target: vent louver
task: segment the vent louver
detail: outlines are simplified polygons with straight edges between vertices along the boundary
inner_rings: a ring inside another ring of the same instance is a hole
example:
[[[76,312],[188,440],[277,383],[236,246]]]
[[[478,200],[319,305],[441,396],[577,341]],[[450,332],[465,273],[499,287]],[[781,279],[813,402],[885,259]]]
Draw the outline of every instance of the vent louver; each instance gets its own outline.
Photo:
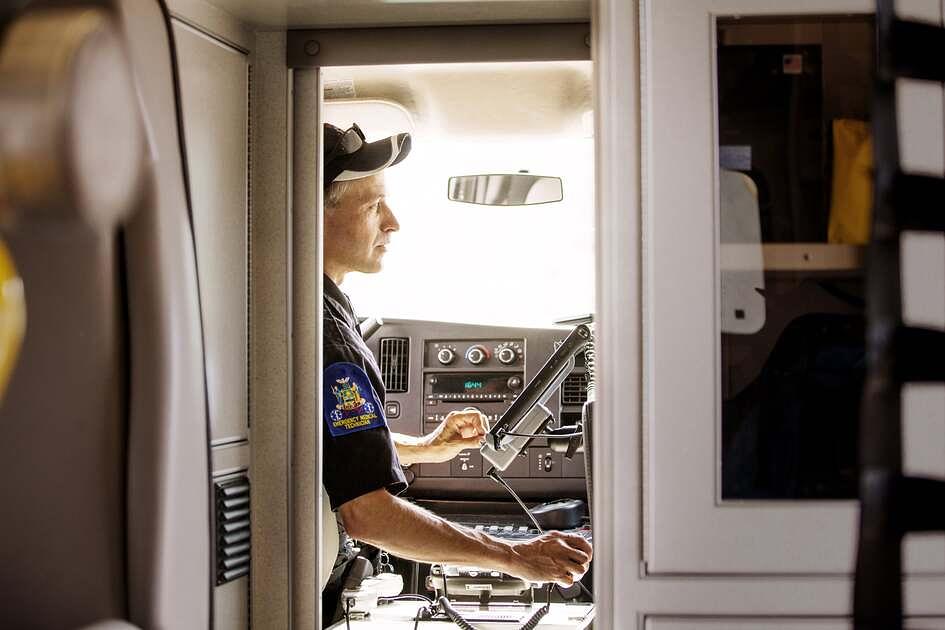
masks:
[[[216,509],[216,584],[221,585],[248,574],[250,570],[250,485],[247,477],[243,475],[235,478],[230,478],[224,481],[215,482]]]
[[[587,391],[588,379],[586,373],[580,372],[572,372],[564,381],[561,386],[561,405],[582,405],[587,399]]]
[[[409,338],[381,338],[379,347],[381,375],[388,393],[403,393],[408,391],[409,359]]]

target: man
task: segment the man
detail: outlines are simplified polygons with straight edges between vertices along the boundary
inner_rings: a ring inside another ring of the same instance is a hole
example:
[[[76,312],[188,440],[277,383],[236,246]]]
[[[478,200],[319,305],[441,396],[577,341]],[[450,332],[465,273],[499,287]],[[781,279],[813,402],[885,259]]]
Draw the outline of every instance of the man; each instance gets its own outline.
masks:
[[[403,161],[410,149],[410,135],[402,134],[368,144],[356,124],[346,132],[327,124],[324,128],[324,173],[325,197],[324,238],[324,310],[323,365],[325,438],[323,476],[332,507],[348,535],[404,558],[431,563],[449,563],[498,570],[529,580],[569,585],[587,570],[592,554],[591,546],[581,537],[553,532],[527,542],[509,543],[452,523],[395,496],[407,488],[401,465],[447,461],[465,449],[479,447],[485,434],[485,418],[475,409],[450,413],[433,433],[417,438],[390,433],[384,415],[385,390],[376,362],[361,338],[351,304],[338,287],[349,272],[374,273],[380,271],[386,246],[400,226],[385,199],[384,169]]]

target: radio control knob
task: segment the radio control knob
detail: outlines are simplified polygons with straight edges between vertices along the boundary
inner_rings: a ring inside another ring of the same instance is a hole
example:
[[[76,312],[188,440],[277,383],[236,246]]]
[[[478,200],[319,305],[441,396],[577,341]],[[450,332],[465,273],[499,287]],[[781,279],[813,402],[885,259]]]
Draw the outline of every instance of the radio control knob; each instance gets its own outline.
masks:
[[[452,363],[455,358],[455,354],[454,351],[448,348],[443,348],[438,351],[437,355],[437,359],[441,364],[446,365]]]
[[[479,365],[488,358],[488,351],[482,345],[475,345],[468,349],[465,356],[469,363],[475,365]]]
[[[502,364],[509,365],[515,362],[517,358],[515,351],[509,347],[503,347],[498,350],[497,357]]]
[[[507,384],[509,389],[516,390],[520,388],[522,384],[521,378],[517,376],[513,376],[508,379]]]

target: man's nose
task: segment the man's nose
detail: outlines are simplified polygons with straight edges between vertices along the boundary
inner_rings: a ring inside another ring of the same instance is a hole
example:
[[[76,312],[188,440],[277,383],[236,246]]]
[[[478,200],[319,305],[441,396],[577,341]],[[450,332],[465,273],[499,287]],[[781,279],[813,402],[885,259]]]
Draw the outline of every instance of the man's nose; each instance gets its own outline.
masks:
[[[384,208],[385,212],[384,216],[384,220],[382,224],[382,229],[385,231],[398,231],[400,226],[391,208],[384,202]]]

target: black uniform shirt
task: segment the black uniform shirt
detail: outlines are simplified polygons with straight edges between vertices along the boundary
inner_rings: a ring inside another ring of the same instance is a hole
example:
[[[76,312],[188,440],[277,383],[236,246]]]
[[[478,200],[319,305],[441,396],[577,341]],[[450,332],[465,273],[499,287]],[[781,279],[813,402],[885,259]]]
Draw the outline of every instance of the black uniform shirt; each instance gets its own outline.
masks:
[[[384,414],[385,390],[375,359],[361,337],[354,313],[347,297],[327,275],[324,280],[323,335],[323,420],[326,424],[323,445],[323,480],[333,510],[352,499],[384,487],[393,494],[401,493],[407,486]]]

